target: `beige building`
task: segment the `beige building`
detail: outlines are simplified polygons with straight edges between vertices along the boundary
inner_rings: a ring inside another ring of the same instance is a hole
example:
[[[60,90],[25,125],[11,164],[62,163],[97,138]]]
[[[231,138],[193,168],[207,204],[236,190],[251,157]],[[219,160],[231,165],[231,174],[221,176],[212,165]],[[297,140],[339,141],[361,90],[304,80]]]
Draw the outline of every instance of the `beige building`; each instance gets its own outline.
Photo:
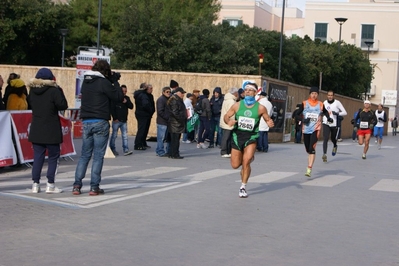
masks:
[[[334,42],[339,41],[340,28],[341,26],[341,40],[348,44],[352,44],[362,49],[369,58],[374,68],[374,78],[370,86],[370,90],[368,96],[373,103],[382,103],[390,109],[389,117],[391,118],[398,114],[397,105],[398,107],[397,92],[399,85],[398,65],[399,59],[399,35],[394,33],[393,29],[399,26],[399,3],[395,1],[350,0],[346,2],[307,2],[305,11],[306,15],[303,34],[308,36],[313,39],[319,38],[328,42]],[[336,21],[337,17],[347,19],[345,22],[341,20],[342,25],[338,24],[340,20]]]
[[[392,118],[399,113],[399,109],[397,93],[399,86],[399,36],[391,31],[399,25],[399,4],[397,0],[349,0],[345,2],[330,2],[316,2],[310,1],[306,2],[305,18],[300,10],[294,7],[286,7],[285,11],[284,28],[285,35],[289,37],[296,35],[302,37],[306,35],[313,39],[317,38],[329,42],[335,42],[339,41],[341,31],[341,41],[348,44],[352,44],[362,49],[374,67],[374,76],[366,97],[376,104],[381,103],[389,108],[389,117]],[[250,26],[255,26],[267,30],[281,31],[281,24],[282,8],[271,3],[282,3],[282,1],[271,1],[269,4],[262,0],[221,0],[222,8],[217,23],[228,21],[232,25],[246,24]],[[339,18],[343,19],[339,24]]]

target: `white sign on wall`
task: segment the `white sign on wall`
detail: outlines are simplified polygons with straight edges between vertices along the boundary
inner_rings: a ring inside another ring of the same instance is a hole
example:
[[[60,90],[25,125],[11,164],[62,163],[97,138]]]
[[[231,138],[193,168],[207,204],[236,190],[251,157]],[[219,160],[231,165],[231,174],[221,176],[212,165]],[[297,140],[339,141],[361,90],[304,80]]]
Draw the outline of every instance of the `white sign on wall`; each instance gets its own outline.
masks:
[[[396,106],[397,102],[397,91],[395,90],[382,90],[382,93],[381,102],[384,106],[387,105],[392,106]]]
[[[80,108],[81,102],[81,88],[84,77],[85,72],[89,70],[90,70],[97,60],[106,60],[109,64],[110,62],[110,57],[108,56],[104,56],[89,54],[80,54],[77,56],[76,73],[76,81],[75,102],[75,106],[76,108]]]

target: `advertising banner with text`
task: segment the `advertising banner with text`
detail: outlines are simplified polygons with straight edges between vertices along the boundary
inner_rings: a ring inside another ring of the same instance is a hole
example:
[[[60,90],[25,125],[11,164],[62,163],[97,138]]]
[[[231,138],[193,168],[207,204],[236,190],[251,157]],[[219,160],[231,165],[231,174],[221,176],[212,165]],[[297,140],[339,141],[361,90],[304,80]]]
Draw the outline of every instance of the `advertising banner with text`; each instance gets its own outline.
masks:
[[[17,164],[17,158],[12,140],[12,139],[11,117],[9,112],[3,111],[4,112],[0,112],[0,141],[1,145],[0,152],[0,167],[4,167],[13,165]]]

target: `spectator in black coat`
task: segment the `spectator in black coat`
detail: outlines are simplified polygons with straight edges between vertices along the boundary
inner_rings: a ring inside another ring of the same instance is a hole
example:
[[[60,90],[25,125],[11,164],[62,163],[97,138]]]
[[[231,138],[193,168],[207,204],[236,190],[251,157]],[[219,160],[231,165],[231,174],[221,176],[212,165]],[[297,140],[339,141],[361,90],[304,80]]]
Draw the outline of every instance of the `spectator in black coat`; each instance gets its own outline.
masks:
[[[180,144],[180,140],[181,134],[185,132],[187,120],[187,116],[186,107],[183,101],[184,94],[186,93],[183,88],[179,87],[175,89],[175,93],[169,98],[167,105],[168,112],[169,114],[168,131],[171,137],[169,150],[170,154],[169,153],[169,158],[176,159],[182,159],[185,157],[180,156],[179,148]]]
[[[36,193],[40,192],[40,180],[42,169],[44,163],[46,150],[48,154],[47,186],[46,193],[59,193],[63,191],[54,185],[55,174],[60,156],[60,145],[63,141],[63,136],[60,119],[58,112],[68,109],[68,103],[61,88],[56,84],[55,79],[50,69],[46,68],[41,68],[30,82],[30,92],[28,100],[32,109],[32,120],[29,133],[29,141],[32,142],[34,153],[34,162],[32,170],[32,181],[33,179],[32,192]]]
[[[122,136],[122,145],[123,151],[125,156],[133,154],[131,153],[133,152],[129,150],[128,143],[127,129],[128,111],[129,109],[133,109],[133,104],[130,99],[127,95],[127,85],[121,85],[123,96],[122,102],[111,102],[111,114],[113,119],[112,124],[112,132],[110,140],[110,147],[112,151],[115,156],[120,154],[116,151],[115,142],[118,132],[119,128]]]
[[[134,149],[137,150],[144,150],[151,147],[147,145],[146,140],[151,122],[151,119],[155,111],[155,104],[154,99],[152,94],[153,88],[151,84],[142,83],[140,86],[140,89],[134,92],[135,105],[136,105],[135,115],[137,120],[137,127],[138,127],[136,136],[135,140]]]

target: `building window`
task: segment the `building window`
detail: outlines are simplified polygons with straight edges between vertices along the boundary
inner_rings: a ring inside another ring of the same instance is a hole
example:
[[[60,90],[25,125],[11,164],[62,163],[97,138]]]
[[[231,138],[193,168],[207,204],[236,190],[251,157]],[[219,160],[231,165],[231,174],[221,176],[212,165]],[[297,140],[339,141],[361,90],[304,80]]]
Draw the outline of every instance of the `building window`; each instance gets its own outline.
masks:
[[[320,39],[322,42],[327,41],[327,23],[315,23],[315,34],[314,39]]]
[[[374,41],[374,37],[375,25],[371,25],[366,24],[362,25],[361,40],[361,47],[367,47],[367,45],[365,43],[365,41]],[[373,48],[373,45],[371,45],[370,48]]]
[[[243,21],[239,19],[225,19],[221,22],[225,23],[229,23],[229,25],[235,27],[239,25],[242,25],[243,23]]]

